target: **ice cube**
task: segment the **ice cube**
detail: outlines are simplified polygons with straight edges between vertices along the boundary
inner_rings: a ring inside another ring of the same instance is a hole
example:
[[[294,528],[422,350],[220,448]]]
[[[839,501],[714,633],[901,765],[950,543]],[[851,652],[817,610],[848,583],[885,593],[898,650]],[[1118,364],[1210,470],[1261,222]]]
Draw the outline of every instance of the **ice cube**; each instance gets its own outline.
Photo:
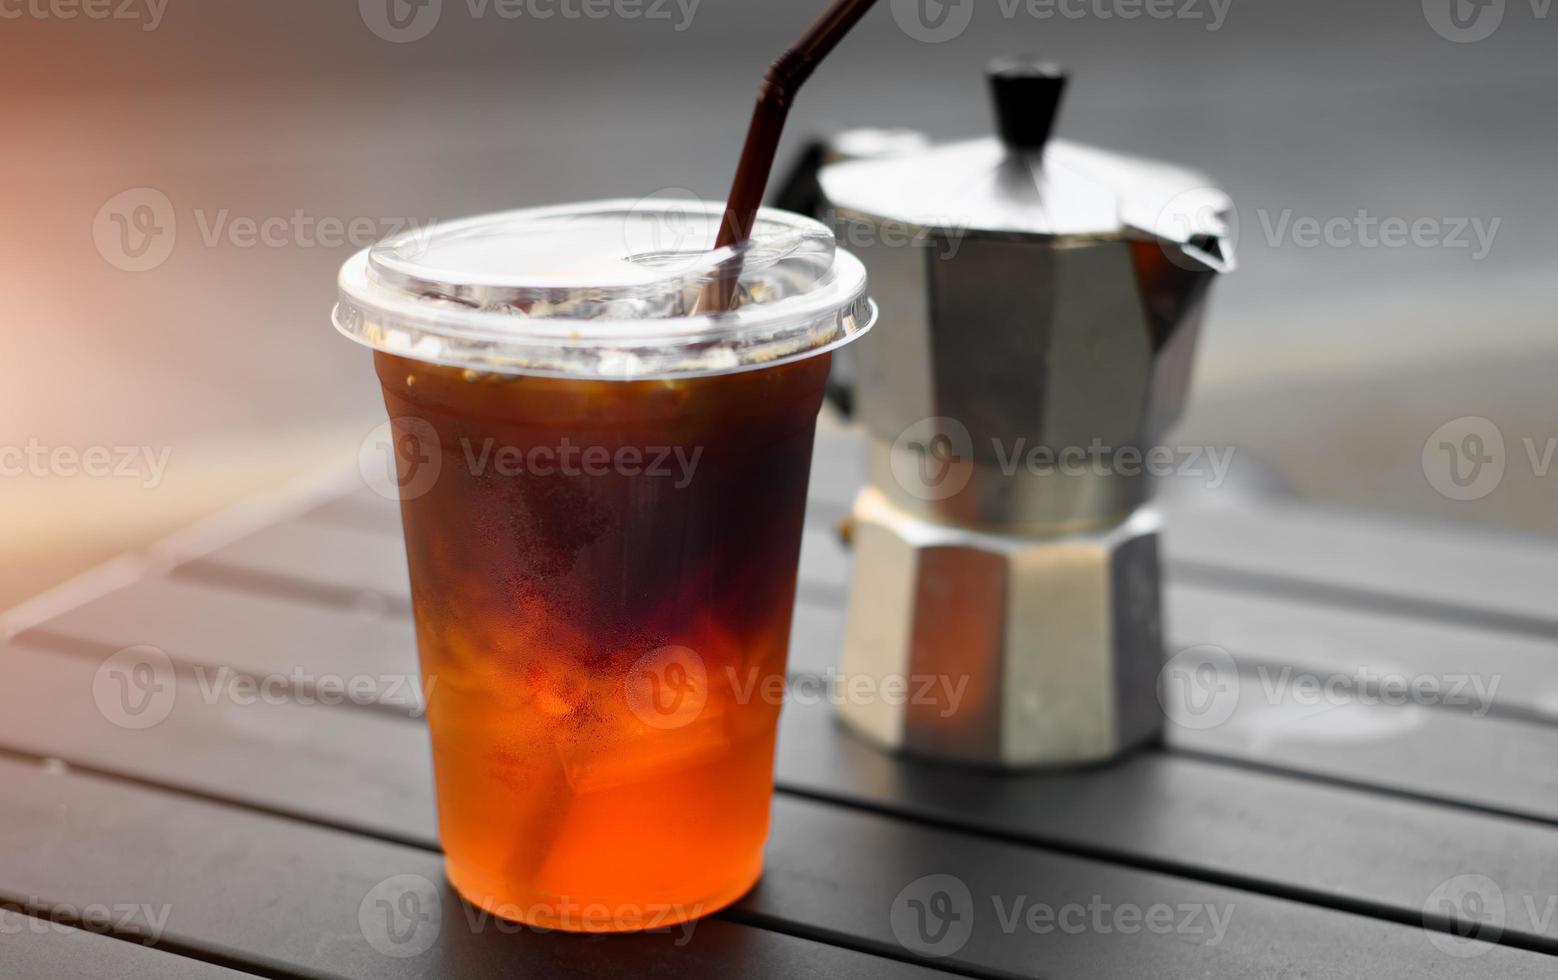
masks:
[[[591,733],[580,733],[575,737],[557,737],[555,744],[568,784],[573,791],[580,794],[601,792],[627,785],[666,778],[678,772],[718,760],[732,750],[732,743],[722,717],[715,715],[702,717],[690,724],[677,729],[663,730],[640,725],[617,736],[591,737]]]

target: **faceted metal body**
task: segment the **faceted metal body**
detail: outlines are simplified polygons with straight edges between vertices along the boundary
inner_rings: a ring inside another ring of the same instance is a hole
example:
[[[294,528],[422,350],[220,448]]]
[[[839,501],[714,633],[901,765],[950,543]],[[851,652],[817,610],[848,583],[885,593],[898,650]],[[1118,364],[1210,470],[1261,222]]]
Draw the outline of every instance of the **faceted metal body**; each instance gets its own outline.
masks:
[[[1155,515],[1147,505],[1151,485],[1140,464],[1122,465],[1121,450],[1136,454],[1155,446],[1183,410],[1201,312],[1210,282],[1228,267],[1223,241],[1199,234],[1154,238],[1136,225],[1094,235],[1054,235],[909,224],[859,209],[833,192],[870,186],[857,169],[848,181],[831,181],[825,168],[821,183],[841,217],[882,231],[850,243],[867,266],[880,316],[876,331],[855,348],[857,415],[867,434],[869,483],[853,510],[854,577],[842,661],[842,673],[941,696],[844,700],[839,711],[845,722],[885,746],[965,764],[999,766],[1078,764],[1107,759],[1156,736],[1163,720],[1155,688],[1163,657]],[[1159,180],[1152,193],[1171,198]]]
[[[1155,735],[1161,722],[1155,684],[1162,664],[1155,515],[1147,510],[1108,530],[1051,538],[987,534],[925,521],[897,507],[875,488],[866,487],[855,504],[852,531],[855,577],[841,670],[845,678],[871,677],[870,690],[885,690],[899,678],[905,698],[843,699],[841,711],[846,721],[879,744],[983,767],[1086,763],[1107,759]]]
[[[877,331],[856,346],[858,416],[875,443],[891,451],[871,454],[872,481],[902,506],[931,518],[976,527],[1058,531],[1097,526],[1122,519],[1147,497],[1146,479],[1113,471],[1109,463],[1115,450],[1153,445],[1183,410],[1204,294],[1214,272],[1182,268],[1154,244],[1114,240],[1061,248],[1042,242],[968,236],[960,241],[930,238],[921,247],[872,243],[856,251],[867,265],[880,315]],[[932,488],[910,474],[921,456],[939,441],[956,457],[942,482]],[[1098,465],[1061,467],[1079,456]]]

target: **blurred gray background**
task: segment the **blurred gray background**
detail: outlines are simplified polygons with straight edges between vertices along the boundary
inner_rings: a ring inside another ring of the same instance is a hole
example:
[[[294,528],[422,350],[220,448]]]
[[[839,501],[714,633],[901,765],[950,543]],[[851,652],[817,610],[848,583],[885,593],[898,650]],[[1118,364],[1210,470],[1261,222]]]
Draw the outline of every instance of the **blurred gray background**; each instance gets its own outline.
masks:
[[[382,413],[366,352],[335,336],[328,323],[337,265],[361,243],[396,224],[517,206],[685,188],[709,199],[724,195],[761,68],[821,8],[821,0],[430,0],[416,8],[400,0],[7,0],[0,8],[6,152],[0,158],[3,377],[0,440],[0,609],[103,559],[353,451]],[[983,135],[991,126],[980,67],[996,54],[1039,52],[1074,71],[1060,135],[1204,168],[1238,204],[1240,271],[1221,284],[1205,334],[1195,400],[1175,442],[1235,446],[1268,462],[1296,493],[1342,504],[1553,532],[1557,478],[1542,463],[1558,432],[1558,244],[1558,125],[1558,21],[1545,0],[1324,2],[1265,0],[884,0],[808,86],[792,118],[786,156],[810,136],[861,125],[916,127],[938,138]],[[1450,500],[1425,473],[1423,447],[1439,427],[1471,415],[1488,419],[1503,437],[1503,480],[1478,500]],[[94,476],[55,452],[96,448],[167,461]],[[1424,240],[1398,248],[1371,242],[1368,221],[1426,221]],[[1326,242],[1304,236],[1302,220],[1334,228]],[[333,221],[359,232],[350,242],[329,240]],[[245,223],[271,221],[267,242]]]

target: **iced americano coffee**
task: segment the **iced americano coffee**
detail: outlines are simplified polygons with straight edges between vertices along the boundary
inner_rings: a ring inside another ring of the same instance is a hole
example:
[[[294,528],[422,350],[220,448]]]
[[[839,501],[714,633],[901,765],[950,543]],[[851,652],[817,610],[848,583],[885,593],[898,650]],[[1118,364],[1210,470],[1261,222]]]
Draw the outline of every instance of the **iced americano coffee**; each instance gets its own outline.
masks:
[[[447,873],[465,899],[506,918],[575,931],[623,931],[664,926],[711,912],[744,894],[760,874],[772,786],[773,745],[786,658],[813,435],[832,350],[870,328],[864,272],[820,224],[781,212],[762,212],[752,241],[743,246],[737,309],[705,313],[709,282],[731,255],[711,252],[720,211],[689,202],[605,204],[509,213],[451,223],[382,243],[345,265],[335,323],[345,334],[371,347],[391,419]]]

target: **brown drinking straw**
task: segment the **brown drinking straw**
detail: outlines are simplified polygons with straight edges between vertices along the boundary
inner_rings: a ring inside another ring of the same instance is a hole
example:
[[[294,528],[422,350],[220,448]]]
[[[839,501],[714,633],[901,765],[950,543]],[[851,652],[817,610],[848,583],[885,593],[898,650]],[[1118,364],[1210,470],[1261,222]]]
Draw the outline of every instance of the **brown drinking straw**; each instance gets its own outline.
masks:
[[[763,78],[716,242],[716,250],[746,241],[751,235],[759,207],[769,179],[785,121],[797,92],[818,66],[872,7],[876,0],[835,0],[807,29],[799,39],[773,62]],[[733,310],[742,261],[739,254],[723,265],[718,277],[716,310]]]

